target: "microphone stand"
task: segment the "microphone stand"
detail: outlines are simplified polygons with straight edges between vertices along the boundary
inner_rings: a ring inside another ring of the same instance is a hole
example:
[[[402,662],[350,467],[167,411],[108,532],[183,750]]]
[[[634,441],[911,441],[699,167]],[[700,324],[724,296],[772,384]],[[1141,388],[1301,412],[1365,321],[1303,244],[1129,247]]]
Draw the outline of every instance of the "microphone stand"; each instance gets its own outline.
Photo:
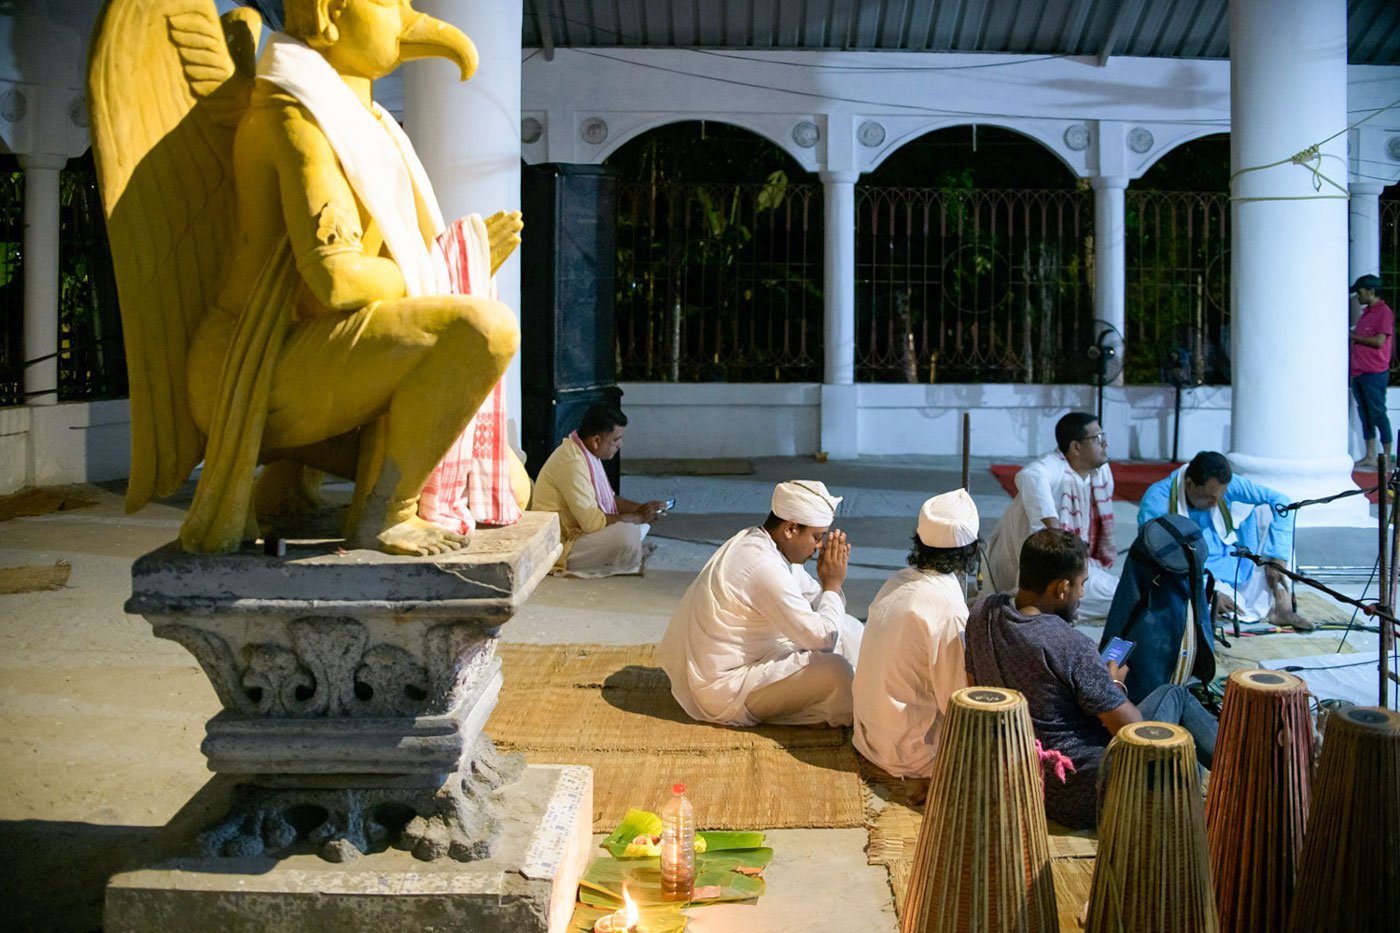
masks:
[[[1400,579],[1400,524],[1390,512],[1395,493],[1400,490],[1400,467],[1391,468],[1383,449],[1378,458],[1378,477],[1382,481],[1369,489],[1352,489],[1329,497],[1299,501],[1274,508],[1280,516],[1307,506],[1335,501],[1346,497],[1379,491],[1378,510],[1378,601],[1370,604],[1344,595],[1317,580],[1275,564],[1237,544],[1231,553],[1262,568],[1268,564],[1295,583],[1301,583],[1323,592],[1342,603],[1354,606],[1367,615],[1378,619],[1378,679],[1379,707],[1388,709],[1390,683],[1400,684],[1400,676],[1390,669],[1390,659],[1400,621],[1394,614],[1397,584]]]

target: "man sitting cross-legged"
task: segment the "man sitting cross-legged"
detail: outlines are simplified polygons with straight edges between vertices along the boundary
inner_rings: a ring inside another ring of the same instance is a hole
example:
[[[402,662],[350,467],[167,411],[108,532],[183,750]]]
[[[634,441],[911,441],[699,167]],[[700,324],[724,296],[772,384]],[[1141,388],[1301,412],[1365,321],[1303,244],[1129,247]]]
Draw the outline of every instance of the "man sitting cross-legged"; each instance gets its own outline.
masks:
[[[851,721],[851,683],[861,641],[862,625],[846,613],[842,591],[850,549],[843,532],[831,528],[840,500],[817,481],[792,481],[775,487],[770,514],[763,525],[746,529],[728,540],[708,561],[681,599],[658,649],[656,658],[669,677],[674,697],[689,715],[701,721],[740,726],[760,723],[849,725]],[[821,548],[815,581],[801,566]]]
[[[1251,622],[1265,619],[1301,631],[1313,631],[1315,624],[1293,612],[1291,595],[1279,567],[1285,567],[1291,557],[1295,512],[1276,513],[1275,508],[1290,501],[1281,493],[1234,474],[1227,458],[1219,452],[1202,451],[1183,467],[1149,487],[1142,498],[1138,518],[1139,527],[1164,514],[1184,515],[1198,524],[1207,548],[1205,568],[1216,579],[1217,613],[1228,616],[1237,612],[1241,621]],[[1270,561],[1264,568],[1232,553],[1237,544]]]
[[[976,553],[978,524],[977,506],[963,488],[929,498],[921,507],[907,567],[891,576],[871,603],[853,686],[854,714],[853,744],[864,757],[895,777],[928,778],[931,774],[950,694],[967,685],[962,637],[968,611],[958,573],[966,572]],[[915,798],[922,798],[926,785],[914,791]]]
[[[966,631],[966,662],[972,683],[1016,689],[1026,697],[1036,737],[1043,747],[1068,757],[1074,766],[1062,784],[1047,761],[1045,773],[1045,802],[1048,817],[1070,828],[1091,828],[1097,825],[1097,785],[1101,760],[1112,735],[1125,725],[1147,719],[1181,725],[1193,735],[1200,764],[1211,767],[1218,724],[1181,685],[1164,685],[1151,692],[1138,706],[1128,700],[1122,681],[1127,668],[1099,658],[1094,642],[1072,627],[1087,575],[1087,548],[1077,536],[1062,530],[1046,529],[1031,535],[1022,547],[1017,591],[989,596],[972,605]]]
[[[615,494],[604,470],[603,462],[610,459],[620,450],[628,419],[615,407],[600,403],[587,409],[576,431],[567,436],[545,462],[536,481],[530,509],[558,513],[564,549],[554,570],[571,576],[592,577],[637,573],[641,569],[645,554],[643,542],[652,524],[662,512],[662,501],[637,503]]]
[[[987,543],[986,579],[993,591],[1015,589],[1021,544],[1033,533],[1045,528],[1063,528],[1077,534],[1087,545],[1089,554],[1088,575],[1081,612],[1088,619],[1106,618],[1119,579],[1113,571],[1117,556],[1112,503],[1115,482],[1109,465],[1107,436],[1093,413],[1071,411],[1057,422],[1055,430],[1057,449],[1026,466],[1014,476],[1018,494],[1006,510]]]

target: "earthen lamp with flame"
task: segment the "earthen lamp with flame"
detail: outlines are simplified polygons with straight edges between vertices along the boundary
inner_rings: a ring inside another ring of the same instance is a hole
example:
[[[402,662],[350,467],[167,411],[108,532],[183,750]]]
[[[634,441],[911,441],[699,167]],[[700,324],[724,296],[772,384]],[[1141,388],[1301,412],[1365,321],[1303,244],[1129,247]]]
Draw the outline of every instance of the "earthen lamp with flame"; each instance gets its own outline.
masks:
[[[640,919],[638,907],[628,893],[625,884],[622,891],[624,906],[613,913],[599,918],[594,925],[594,933],[633,933],[637,930]]]

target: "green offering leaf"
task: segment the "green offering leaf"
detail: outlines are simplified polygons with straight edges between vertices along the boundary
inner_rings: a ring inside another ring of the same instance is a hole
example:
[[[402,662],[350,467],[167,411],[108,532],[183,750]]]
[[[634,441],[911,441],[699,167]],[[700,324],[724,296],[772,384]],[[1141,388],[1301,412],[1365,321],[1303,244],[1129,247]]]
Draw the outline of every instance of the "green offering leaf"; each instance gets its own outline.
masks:
[[[657,814],[636,809],[629,809],[618,827],[599,845],[607,850],[616,859],[624,858],[624,851],[637,835],[660,835],[663,826],[661,818]]]
[[[579,900],[591,906],[616,908],[622,905],[622,888],[625,883],[629,895],[640,905],[662,905],[660,863],[657,858],[617,860],[609,858],[598,858],[590,865],[580,882]],[[773,853],[769,847],[749,850],[737,850],[697,856],[696,873],[696,889],[705,893],[691,904],[747,900],[761,896],[767,887],[762,878],[750,873],[760,871],[771,860]]]
[[[712,831],[702,831],[696,834],[706,840],[706,852],[700,854],[710,854],[720,851],[740,849],[750,849],[762,847],[765,842],[765,834],[757,832]]]
[[[635,852],[632,856],[626,855],[629,844],[639,835],[660,836],[663,826],[662,819],[657,814],[637,809],[629,809],[616,830],[599,844],[616,859],[648,857]],[[760,848],[765,844],[765,834],[757,832],[718,831],[701,831],[697,833],[697,839],[704,839],[705,853],[727,850]]]
[[[687,918],[680,913],[681,905],[675,904],[639,908],[638,933],[683,933],[687,925]],[[614,912],[615,908],[594,907],[581,904],[576,906],[569,930],[584,933],[592,933],[595,924],[598,919]]]

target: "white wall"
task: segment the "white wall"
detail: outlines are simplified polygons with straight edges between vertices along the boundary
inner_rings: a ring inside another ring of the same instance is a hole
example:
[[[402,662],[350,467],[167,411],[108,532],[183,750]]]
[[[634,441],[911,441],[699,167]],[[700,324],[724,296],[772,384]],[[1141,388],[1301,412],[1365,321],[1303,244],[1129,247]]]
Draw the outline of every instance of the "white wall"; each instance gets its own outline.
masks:
[[[27,486],[53,486],[122,479],[130,474],[130,419],[127,399],[105,401],[0,409],[0,494],[12,493]]]
[[[895,385],[860,384],[858,390],[858,454],[863,455],[952,455],[960,452],[962,412],[971,412],[972,456],[1022,460],[1037,456],[1052,448],[1054,423],[1068,410],[1096,410],[1095,392],[1091,387],[1006,384]],[[807,456],[818,451],[820,385],[623,383],[623,406],[630,420],[625,454],[633,459]],[[1171,458],[1175,392],[1168,386],[1107,388],[1103,419],[1113,458],[1160,460]],[[1228,450],[1231,397],[1230,387],[1203,387],[1183,391],[1179,453],[1184,459],[1203,449]],[[1393,389],[1388,399],[1392,417],[1400,426],[1400,389]]]

